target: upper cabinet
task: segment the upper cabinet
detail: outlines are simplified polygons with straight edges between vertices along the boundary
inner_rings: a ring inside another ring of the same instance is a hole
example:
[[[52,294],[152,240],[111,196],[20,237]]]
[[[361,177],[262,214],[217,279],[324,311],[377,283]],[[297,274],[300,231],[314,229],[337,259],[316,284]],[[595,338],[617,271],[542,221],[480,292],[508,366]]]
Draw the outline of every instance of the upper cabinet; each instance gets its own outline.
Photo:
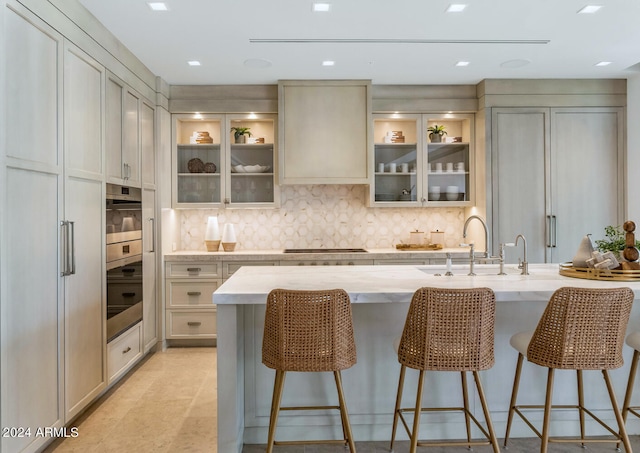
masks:
[[[475,160],[473,151],[474,119],[473,114],[376,114],[373,119],[374,129],[374,156],[373,160],[374,182],[371,188],[369,201],[372,206],[382,207],[455,206],[471,206],[474,199]],[[434,128],[443,133],[431,133]]]
[[[246,114],[212,115],[175,114],[173,124],[174,147],[173,152],[173,195],[172,204],[174,208],[221,207],[275,207],[279,201],[276,178],[277,158],[276,115],[268,114]]]
[[[371,82],[359,80],[339,81],[324,80],[318,81],[294,81],[280,81],[278,107],[280,122],[279,180],[281,184],[370,184],[372,140],[371,91]]]
[[[106,160],[107,182],[137,187],[141,187],[142,169],[142,151],[153,150],[153,104],[145,99],[138,93],[113,74],[107,73],[106,98]],[[154,184],[151,174],[155,174],[155,167],[144,172],[147,183]]]

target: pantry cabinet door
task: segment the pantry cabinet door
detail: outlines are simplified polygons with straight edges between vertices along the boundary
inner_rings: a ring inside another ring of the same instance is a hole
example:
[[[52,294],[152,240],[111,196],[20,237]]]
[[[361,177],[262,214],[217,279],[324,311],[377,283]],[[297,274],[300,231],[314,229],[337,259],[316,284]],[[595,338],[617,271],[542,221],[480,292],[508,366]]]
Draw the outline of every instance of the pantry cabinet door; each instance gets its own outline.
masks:
[[[493,244],[495,248],[501,243],[514,242],[517,235],[522,234],[526,237],[528,245],[528,262],[546,262],[547,248],[547,200],[549,193],[549,182],[546,176],[549,151],[549,109],[529,109],[505,108],[492,110],[492,201]],[[506,248],[506,260],[510,263],[517,262],[523,251],[512,248]]]
[[[564,262],[571,261],[584,235],[591,232],[593,240],[604,238],[604,228],[609,225],[619,225],[623,224],[624,189],[621,165],[623,158],[623,112],[621,108],[560,108],[551,110],[552,144],[552,154],[551,177],[553,186],[552,199],[552,209],[554,216],[555,239],[553,253],[553,262]]]

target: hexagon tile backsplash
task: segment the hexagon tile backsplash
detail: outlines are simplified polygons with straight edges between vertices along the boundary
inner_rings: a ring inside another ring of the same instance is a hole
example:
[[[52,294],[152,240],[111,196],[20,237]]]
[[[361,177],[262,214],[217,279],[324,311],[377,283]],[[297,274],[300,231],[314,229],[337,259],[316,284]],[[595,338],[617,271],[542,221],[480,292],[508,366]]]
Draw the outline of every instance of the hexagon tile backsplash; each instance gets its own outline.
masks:
[[[450,247],[459,246],[464,220],[464,208],[370,208],[365,206],[366,187],[361,185],[320,185],[306,186],[281,186],[281,207],[274,209],[197,209],[176,211],[181,217],[181,250],[205,250],[204,235],[208,216],[217,215],[220,228],[226,223],[234,223],[238,243],[236,249],[255,250],[294,248],[389,248],[402,241],[407,243],[410,231],[420,230],[428,233],[437,229],[445,232],[445,246]]]

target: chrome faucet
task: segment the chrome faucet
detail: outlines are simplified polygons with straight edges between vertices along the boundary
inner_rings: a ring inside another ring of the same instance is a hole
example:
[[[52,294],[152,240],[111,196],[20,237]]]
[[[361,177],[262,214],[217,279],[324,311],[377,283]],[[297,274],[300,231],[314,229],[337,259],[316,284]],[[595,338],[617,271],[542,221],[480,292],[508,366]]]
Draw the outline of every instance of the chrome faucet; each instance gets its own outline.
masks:
[[[484,258],[490,259],[491,248],[489,242],[489,235],[487,226],[485,221],[480,217],[476,215],[471,215],[473,216],[468,217],[464,224],[463,231],[463,238],[466,238],[467,232],[467,227],[471,220],[476,219],[481,223],[484,229],[485,235],[485,247]]]
[[[523,252],[524,253],[522,262],[519,258],[519,263],[518,268],[522,270],[521,275],[529,275],[528,269],[527,254],[527,247],[526,238],[521,234],[520,234],[516,237],[515,244],[517,247],[518,241],[522,237],[524,249]]]

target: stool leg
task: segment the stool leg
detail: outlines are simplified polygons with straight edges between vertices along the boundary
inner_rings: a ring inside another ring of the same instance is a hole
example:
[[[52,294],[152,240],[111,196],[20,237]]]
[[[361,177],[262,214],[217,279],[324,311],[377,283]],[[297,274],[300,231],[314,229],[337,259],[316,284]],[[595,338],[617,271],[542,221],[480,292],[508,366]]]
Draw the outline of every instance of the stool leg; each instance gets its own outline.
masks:
[[[628,414],[629,408],[631,405],[631,399],[637,371],[638,363],[640,356],[640,351],[634,350],[634,352],[630,369],[629,377],[626,390],[625,395],[622,411],[623,420],[626,422]]]
[[[581,440],[585,440],[585,425],[584,402],[583,385],[582,370],[576,370],[577,376],[578,403],[579,409],[580,428],[581,436]],[[582,447],[585,447],[585,442],[581,442]]]
[[[468,448],[471,449],[471,444],[470,446],[471,438],[471,429],[469,413],[468,395],[468,391],[466,377],[466,372],[461,370],[461,378],[463,399],[463,403],[465,419],[466,424],[467,440],[469,443]]]
[[[542,440],[541,446],[540,453],[545,453],[547,452],[549,437],[549,432],[550,416],[552,404],[553,383],[554,375],[554,369],[549,367],[548,373],[546,394],[543,423]]]
[[[629,409],[631,405],[631,399],[635,382],[639,358],[640,358],[640,351],[634,350],[634,352],[631,365],[623,404],[622,413],[623,423],[624,421],[626,425],[626,421],[628,416]],[[619,449],[620,444],[618,442],[615,447]]]
[[[394,416],[393,424],[391,441],[390,446],[390,450],[393,450],[393,448],[396,432],[401,404],[406,366],[402,365],[401,367],[398,387],[397,394]]]
[[[604,377],[611,401],[612,407],[618,423],[619,427],[619,434],[622,439],[623,444],[627,453],[631,453],[632,449],[626,430],[625,424],[621,413],[617,404],[614,390],[610,380],[609,375],[607,370],[602,370],[603,376]]]
[[[425,372],[424,370],[420,370],[417,391],[413,429],[411,436],[410,453],[416,453],[419,433],[419,426],[421,410],[421,406],[423,391],[424,378]]]
[[[346,434],[347,440],[351,453],[355,453],[356,451],[352,433],[345,401],[342,384],[341,375],[340,371],[334,371],[334,375],[336,383],[338,394],[343,430]]]
[[[481,403],[487,427],[490,437],[490,441],[492,445],[494,453],[500,453],[497,439],[492,423],[488,407],[482,385],[480,379],[478,371],[473,371],[476,386]]]
[[[266,453],[272,453],[274,447],[276,426],[280,408],[282,394],[286,372],[281,370],[276,370],[270,416],[267,448]]]
[[[519,353],[518,356],[515,374],[512,392],[509,409],[508,418],[506,426],[506,430],[504,442],[504,447],[507,447],[507,444],[510,432],[511,425],[515,409],[520,377],[524,356]]]

